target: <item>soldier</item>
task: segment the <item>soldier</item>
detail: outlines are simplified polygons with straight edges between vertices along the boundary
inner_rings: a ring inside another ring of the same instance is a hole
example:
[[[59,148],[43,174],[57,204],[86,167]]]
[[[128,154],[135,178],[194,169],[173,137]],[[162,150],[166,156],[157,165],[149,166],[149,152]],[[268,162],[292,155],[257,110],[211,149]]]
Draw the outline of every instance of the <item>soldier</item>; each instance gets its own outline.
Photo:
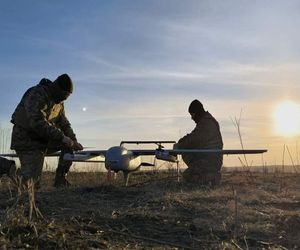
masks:
[[[17,174],[21,177],[24,183],[30,179],[32,179],[39,184],[39,181],[41,177],[45,154],[61,150],[61,153],[56,171],[54,187],[65,187],[70,185],[66,178],[66,176],[73,162],[63,160],[64,153],[71,153],[75,150],[83,150],[82,146],[77,140],[70,123],[65,115],[64,106],[64,102],[73,91],[73,84],[71,78],[66,74],[62,74],[53,82],[44,78],[35,86],[28,89],[23,96],[12,116],[11,122],[14,124],[12,134],[11,149],[15,150],[20,160],[21,167]]]
[[[196,123],[195,129],[189,134],[180,139],[177,144],[174,145],[174,148],[183,149],[222,149],[223,147],[222,137],[220,131],[219,125],[215,118],[207,111],[205,111],[201,102],[197,100],[191,102],[188,110],[191,115],[191,119]],[[183,174],[184,181],[188,182],[197,183],[201,185],[206,185],[213,186],[219,183],[221,178],[220,172],[223,161],[223,156],[220,154],[189,154],[187,153],[182,155],[182,158],[188,167]]]

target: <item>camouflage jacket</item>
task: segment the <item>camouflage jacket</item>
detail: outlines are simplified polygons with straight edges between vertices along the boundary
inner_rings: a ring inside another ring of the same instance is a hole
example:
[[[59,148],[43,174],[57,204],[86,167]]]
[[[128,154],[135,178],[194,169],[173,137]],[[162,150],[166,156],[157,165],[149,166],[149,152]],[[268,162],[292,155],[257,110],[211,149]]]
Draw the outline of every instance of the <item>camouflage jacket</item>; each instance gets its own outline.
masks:
[[[14,125],[12,134],[11,149],[20,150],[42,149],[47,147],[50,141],[54,141],[61,142],[64,135],[68,136],[76,141],[76,137],[68,120],[65,115],[64,106],[63,102],[56,104],[53,99],[53,83],[47,79],[42,79],[39,84],[27,90],[13,114],[11,121]]]
[[[205,113],[197,124],[194,130],[190,133],[180,139],[177,144],[178,149],[223,149],[223,143],[218,122],[215,119],[209,112],[205,112]],[[188,163],[196,161],[200,159],[204,159],[204,158],[212,160],[217,160],[217,162],[222,162],[222,155],[212,155],[196,154],[183,154],[183,160],[189,165]]]

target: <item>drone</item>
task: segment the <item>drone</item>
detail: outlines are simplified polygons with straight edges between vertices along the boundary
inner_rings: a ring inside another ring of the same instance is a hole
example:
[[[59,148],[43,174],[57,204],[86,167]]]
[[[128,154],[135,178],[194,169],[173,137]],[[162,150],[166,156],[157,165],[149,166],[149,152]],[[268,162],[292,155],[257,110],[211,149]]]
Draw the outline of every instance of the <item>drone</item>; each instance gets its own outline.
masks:
[[[178,156],[184,154],[193,154],[202,155],[213,154],[217,155],[220,154],[224,155],[247,154],[260,154],[268,151],[265,149],[165,149],[164,144],[175,144],[175,141],[121,141],[120,146],[114,146],[106,150],[87,150],[77,151],[73,153],[67,153],[63,156],[65,161],[80,162],[87,162],[104,163],[105,167],[109,173],[114,172],[114,173],[123,172],[125,186],[128,185],[130,173],[137,171],[143,166],[155,166],[155,164],[142,161],[142,156],[154,156],[155,159],[178,164],[177,165],[177,175],[179,179],[179,163]],[[154,149],[127,149],[124,145],[126,144],[153,144],[158,147]],[[16,157],[16,154],[0,154],[0,156],[9,157]],[[57,151],[56,153],[45,155],[48,157],[61,155]]]
[[[260,154],[268,151],[265,149],[241,149],[243,150],[235,149],[165,149],[164,144],[175,144],[175,141],[121,141],[120,146],[114,146],[106,150],[85,150],[76,152],[73,154],[68,153],[64,155],[64,160],[67,160],[75,162],[103,162],[109,173],[112,171],[116,173],[120,171],[124,174],[125,187],[128,185],[129,177],[130,173],[137,171],[143,166],[155,166],[155,164],[142,161],[142,156],[154,156],[155,159],[173,163],[176,163],[177,167],[177,176],[179,176],[179,163],[178,156],[184,154],[217,154],[227,155],[238,154]],[[124,145],[127,144],[153,144],[158,146],[154,149],[127,149]]]

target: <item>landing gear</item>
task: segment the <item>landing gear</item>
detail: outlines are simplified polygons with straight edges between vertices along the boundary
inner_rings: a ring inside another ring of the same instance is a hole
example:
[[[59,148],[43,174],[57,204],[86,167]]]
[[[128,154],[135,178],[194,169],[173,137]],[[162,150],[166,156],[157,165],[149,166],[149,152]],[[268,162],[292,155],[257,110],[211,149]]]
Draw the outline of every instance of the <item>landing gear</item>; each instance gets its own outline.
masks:
[[[124,182],[125,186],[128,186],[129,178],[129,172],[125,171],[123,171],[124,177]]]

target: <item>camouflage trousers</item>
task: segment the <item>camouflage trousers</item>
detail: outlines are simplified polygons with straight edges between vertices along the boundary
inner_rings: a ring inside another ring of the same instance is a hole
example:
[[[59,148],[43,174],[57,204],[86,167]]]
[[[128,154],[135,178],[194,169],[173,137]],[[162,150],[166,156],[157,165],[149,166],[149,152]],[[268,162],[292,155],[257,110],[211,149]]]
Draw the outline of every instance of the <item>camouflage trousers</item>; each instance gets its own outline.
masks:
[[[18,176],[20,176],[25,183],[28,179],[33,179],[35,183],[36,182],[38,183],[41,179],[44,161],[44,160],[46,153],[53,153],[59,150],[51,150],[45,151],[47,150],[33,149],[35,150],[22,151],[16,150],[16,152],[19,158],[21,164],[21,168],[18,172]],[[59,158],[58,165],[56,171],[57,175],[63,176],[67,174],[72,164],[72,161],[65,161],[64,162],[63,157],[65,153],[72,153],[72,150],[69,150],[65,149],[67,150],[62,150]]]
[[[222,164],[222,160],[218,159],[211,160],[207,159],[198,159],[198,160],[190,162],[191,161],[185,162],[187,164],[188,168],[184,171],[183,176],[183,180],[188,183],[190,183],[207,186],[215,186],[219,184],[221,180],[221,175],[220,171]]]

